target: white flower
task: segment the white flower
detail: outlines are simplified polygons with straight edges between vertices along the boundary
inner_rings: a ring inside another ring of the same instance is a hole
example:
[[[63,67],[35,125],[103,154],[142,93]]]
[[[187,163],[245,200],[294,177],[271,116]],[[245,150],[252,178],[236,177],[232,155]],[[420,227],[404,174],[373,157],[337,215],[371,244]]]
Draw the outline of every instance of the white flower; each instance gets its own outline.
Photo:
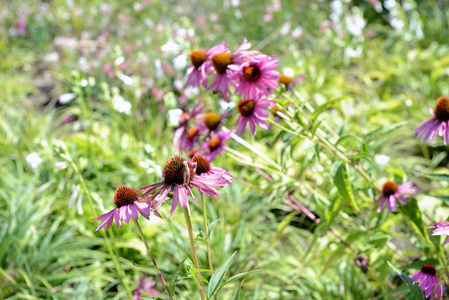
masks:
[[[30,154],[26,157],[26,158],[27,163],[32,167],[30,168],[36,169],[43,161],[43,160],[38,153],[34,152]]]
[[[172,40],[169,40],[167,43],[161,46],[161,50],[166,53],[172,55],[176,54],[181,50],[181,46]]]
[[[125,100],[120,96],[115,96],[112,100],[114,109],[121,113],[123,113],[127,115],[130,115],[132,106],[131,103]]]
[[[178,126],[179,124],[179,117],[182,115],[183,111],[181,109],[177,108],[168,111],[170,125],[171,123],[174,126]]]
[[[182,54],[178,56],[177,56],[173,61],[175,69],[180,70],[185,69],[187,66],[187,55],[183,54]]]
[[[362,31],[365,26],[365,20],[360,15],[356,14],[352,14],[348,16],[347,15],[346,20],[347,28],[351,34],[355,36],[359,36],[362,32]]]
[[[303,30],[301,26],[297,26],[292,32],[293,33],[291,33],[294,38],[299,38],[302,34]]]
[[[198,96],[200,91],[198,87],[193,87],[189,85],[189,86],[185,88],[184,92],[185,96],[189,99],[192,99]]]
[[[281,35],[279,36],[284,36],[288,33],[290,32],[291,27],[291,23],[289,22],[284,22],[284,24],[282,26],[279,34]]]
[[[292,77],[294,76],[294,72],[292,68],[288,67],[284,67],[282,70],[283,74],[287,76]]]
[[[116,66],[120,65],[125,62],[125,58],[122,56],[121,56],[117,58],[114,63]]]
[[[376,154],[374,158],[375,158],[376,163],[380,166],[382,166],[387,165],[390,159],[390,157],[386,155],[380,154]]]
[[[54,164],[54,168],[58,170],[62,170],[66,168],[67,168],[67,163],[63,161],[61,162],[57,162]]]
[[[227,102],[221,99],[220,101],[219,99],[219,104],[222,110],[230,110],[234,108],[235,107],[235,103],[231,101],[232,102]]]
[[[61,95],[60,95],[58,99],[59,103],[64,104],[65,104],[76,98],[76,94],[74,93],[66,93]]]
[[[120,73],[120,74],[117,75],[120,80],[126,85],[129,86],[133,86],[135,82],[135,79],[134,78]]]

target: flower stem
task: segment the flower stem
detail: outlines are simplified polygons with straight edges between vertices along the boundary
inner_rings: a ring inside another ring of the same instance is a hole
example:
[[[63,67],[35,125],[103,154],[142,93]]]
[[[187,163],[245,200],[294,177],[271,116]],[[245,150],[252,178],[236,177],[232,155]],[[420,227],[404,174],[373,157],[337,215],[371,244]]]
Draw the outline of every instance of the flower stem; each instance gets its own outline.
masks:
[[[206,204],[205,200],[205,196],[202,192],[201,194],[202,202],[203,215],[203,219],[206,237],[207,246],[207,250],[209,263],[209,267],[211,271],[211,275],[213,275],[213,265],[211,256],[210,245],[208,228],[207,217]]]
[[[192,226],[190,216],[187,207],[183,209],[187,227],[188,232],[189,236],[191,250],[194,264],[196,269],[200,269],[197,254],[195,241],[194,240]],[[205,300],[204,291],[200,272],[197,273],[197,274],[199,282],[199,286],[201,298],[203,300]]]
[[[127,293],[130,300],[134,298],[133,297],[127,281],[123,275],[123,270],[120,266],[116,256],[113,250],[105,231],[101,230],[101,235],[102,235],[109,253],[116,269],[120,282],[122,283]],[[64,146],[63,150],[64,154],[64,158],[68,160],[79,180],[82,188],[87,197],[89,205],[94,214],[98,216],[98,214],[93,203],[92,197],[88,189],[84,179],[77,166],[70,155],[67,149]]]
[[[150,257],[157,271],[158,275],[160,278],[168,295],[171,300],[173,299],[168,288],[166,283],[161,272],[160,271],[148,245],[142,231],[140,226],[137,220],[135,219],[133,219],[134,222],[137,228],[141,238]]]

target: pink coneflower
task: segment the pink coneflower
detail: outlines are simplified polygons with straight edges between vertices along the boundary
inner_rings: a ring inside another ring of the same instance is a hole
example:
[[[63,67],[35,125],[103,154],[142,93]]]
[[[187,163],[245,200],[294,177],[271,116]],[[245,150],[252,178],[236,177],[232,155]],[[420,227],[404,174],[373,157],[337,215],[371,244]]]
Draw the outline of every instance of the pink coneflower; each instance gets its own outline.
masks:
[[[293,78],[294,77],[287,76],[281,73],[280,75],[279,82],[280,84],[284,84],[286,88],[287,92],[288,90],[292,90],[293,86],[297,84],[302,84],[302,81],[305,77],[305,75],[303,74]]]
[[[378,207],[377,212],[380,213],[385,205],[385,203],[389,212],[396,211],[397,207],[397,199],[399,199],[405,206],[408,201],[404,196],[414,196],[416,189],[412,187],[412,182],[410,181],[398,186],[395,182],[387,180],[383,185],[382,190],[382,194],[372,203],[376,203],[380,202]]]
[[[444,146],[449,142],[449,99],[443,96],[442,96],[437,100],[434,111],[430,109],[431,114],[434,116],[426,121],[417,129],[415,131],[414,135],[419,138],[424,135],[424,143],[429,139],[434,139],[438,133],[439,135],[444,137]]]
[[[201,146],[200,150],[203,151],[205,157],[210,161],[212,161],[215,157],[223,155],[222,154],[222,152],[226,150],[226,145],[224,142],[230,139],[230,132],[217,132],[219,133],[215,136],[211,138]]]
[[[146,274],[139,279],[139,284],[137,289],[133,291],[133,300],[142,300],[144,299],[142,295],[147,296],[157,296],[161,294],[158,290],[153,289],[153,288],[156,284],[152,277],[148,277],[148,280]]]
[[[280,76],[279,72],[275,71],[278,65],[276,63],[279,59],[265,55],[257,55],[251,58],[239,65],[231,65],[227,67],[232,71],[229,77],[233,80],[232,83],[234,84],[236,93],[250,99],[257,99],[261,95],[269,95],[268,89],[276,88],[278,84],[277,80]]]
[[[173,187],[173,201],[171,209],[170,216],[172,215],[178,204],[179,201],[182,208],[187,208],[189,211],[188,196],[190,194],[194,200],[195,204],[198,205],[198,200],[193,194],[192,189],[195,187],[201,192],[206,194],[211,197],[218,199],[218,194],[221,194],[215,189],[221,187],[219,183],[218,183],[222,176],[218,175],[214,177],[211,176],[206,178],[199,176],[195,173],[196,165],[197,164],[186,161],[183,157],[175,156],[166,163],[163,172],[163,177],[161,182],[152,185],[144,186],[139,189],[142,193],[142,199],[139,201],[150,203],[160,194],[161,199],[165,199],[166,197]],[[155,191],[153,195],[150,194]]]
[[[435,229],[432,233],[433,236],[438,235],[449,235],[449,222],[438,222],[433,225],[428,227],[425,227],[425,229],[435,228]],[[449,242],[449,237],[445,241],[444,245],[448,244]]]
[[[177,151],[183,151],[189,147],[187,147],[188,139],[188,130],[189,130],[187,126],[190,120],[199,118],[200,113],[202,112],[204,108],[202,105],[202,101],[198,101],[195,105],[194,108],[185,113],[181,114],[179,117],[179,126],[176,130],[174,135],[173,142]]]
[[[202,85],[206,87],[208,82],[207,77],[207,69],[209,65],[207,61],[207,57],[205,51],[201,50],[191,50],[190,55],[191,64],[189,67],[190,72],[187,79],[186,86],[192,85],[193,86],[198,86],[198,87]]]
[[[228,100],[230,96],[229,87],[231,81],[228,75],[229,71],[228,67],[232,64],[238,65],[242,63],[246,60],[248,56],[259,54],[259,51],[246,51],[251,47],[251,43],[247,42],[246,38],[245,38],[239,48],[235,52],[231,54],[228,49],[218,49],[218,48],[214,51],[210,51],[211,55],[211,61],[214,68],[216,72],[214,76],[211,84],[207,87],[206,91],[214,89],[214,93],[221,92],[222,96],[224,100]]]
[[[130,217],[137,220],[139,212],[144,218],[149,219],[150,212],[153,212],[156,216],[161,217],[157,210],[161,203],[162,205],[163,200],[159,201],[155,207],[151,204],[137,202],[140,198],[135,190],[127,186],[123,186],[118,187],[114,195],[114,203],[117,207],[107,213],[92,219],[96,221],[98,220],[102,220],[96,231],[101,229],[106,226],[106,231],[110,228],[112,224],[114,219],[115,219],[117,227],[120,227],[122,221],[129,223]]]
[[[239,127],[236,134],[241,135],[245,131],[247,127],[247,123],[249,123],[251,131],[255,136],[256,133],[256,124],[265,129],[268,129],[268,124],[264,118],[270,116],[266,110],[267,108],[276,104],[276,101],[268,100],[258,100],[242,99],[237,105],[238,110],[240,114],[235,125]]]
[[[228,184],[232,183],[233,176],[229,173],[223,169],[218,167],[212,167],[209,160],[205,157],[201,155],[197,154],[190,161],[196,164],[195,172],[198,176],[207,177],[211,177],[213,181],[219,178],[217,183],[221,186],[230,185]]]
[[[220,114],[212,112],[208,112],[210,113],[204,113],[203,116],[204,124],[208,130],[212,132],[218,129],[219,125],[220,125],[222,120],[222,116]]]
[[[419,284],[420,289],[425,293],[425,297],[427,298],[431,297],[436,287],[439,280],[438,276],[436,274],[436,270],[434,265],[430,264],[425,264],[421,267],[421,271],[419,271],[410,277],[413,281],[417,282],[421,281]],[[442,296],[443,292],[441,282],[436,289],[435,297],[439,300]]]
[[[180,144],[183,144],[179,146],[180,150],[186,152],[190,151],[194,148],[195,144],[199,144],[199,139],[201,135],[201,134],[205,129],[204,124],[200,123],[195,126],[191,126],[187,131],[186,138],[187,139]]]

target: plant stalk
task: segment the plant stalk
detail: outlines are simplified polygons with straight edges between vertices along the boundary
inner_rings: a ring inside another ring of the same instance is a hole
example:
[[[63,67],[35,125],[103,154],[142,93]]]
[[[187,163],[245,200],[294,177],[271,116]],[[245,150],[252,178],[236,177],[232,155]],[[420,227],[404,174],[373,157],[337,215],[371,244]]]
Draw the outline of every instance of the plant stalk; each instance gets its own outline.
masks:
[[[194,240],[192,226],[188,209],[187,207],[183,209],[189,236],[191,250],[194,264],[196,269],[200,270],[197,254],[196,248],[196,244]],[[199,286],[201,298],[201,300],[205,300],[204,291],[200,272],[197,273],[197,274],[199,282]]]
[[[203,221],[205,230],[207,246],[208,259],[209,263],[209,267],[211,271],[211,275],[213,275],[213,265],[211,256],[210,245],[209,235],[208,228],[207,216],[206,207],[205,197],[204,193],[201,193],[202,202],[203,216]]]
[[[161,272],[160,271],[148,245],[144,236],[141,228],[137,220],[135,219],[133,219],[134,222],[137,228],[141,238],[150,257],[153,263],[153,264],[157,270],[158,275],[160,278],[168,295],[170,300],[173,300],[167,285],[165,281]]]

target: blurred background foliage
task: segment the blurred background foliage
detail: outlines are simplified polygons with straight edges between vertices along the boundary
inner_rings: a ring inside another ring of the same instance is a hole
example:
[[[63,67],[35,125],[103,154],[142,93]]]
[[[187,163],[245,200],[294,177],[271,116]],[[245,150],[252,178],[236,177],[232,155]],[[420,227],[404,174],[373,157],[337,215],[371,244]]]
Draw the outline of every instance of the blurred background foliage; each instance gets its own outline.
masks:
[[[349,174],[354,195],[362,214],[356,216],[339,196],[330,174],[331,166],[339,159],[306,140],[300,140],[274,127],[268,131],[259,130],[257,136],[243,135],[250,148],[232,140],[228,147],[234,150],[215,160],[214,164],[227,168],[236,179],[221,198],[207,202],[209,220],[218,220],[211,235],[214,265],[220,265],[237,249],[238,253],[230,271],[230,275],[257,269],[263,270],[249,276],[242,285],[242,299],[390,299],[399,291],[407,298],[408,293],[388,267],[387,260],[411,274],[425,261],[438,265],[445,262],[439,238],[430,237],[421,226],[445,220],[449,212],[446,200],[428,195],[445,195],[448,183],[431,181],[418,174],[445,172],[448,161],[448,150],[438,138],[426,145],[412,136],[417,124],[429,118],[429,109],[440,95],[449,95],[448,1],[227,1],[6,1],[0,3],[0,183],[0,297],[11,299],[93,299],[126,297],[103,241],[95,231],[98,223],[90,220],[95,216],[70,161],[61,157],[61,149],[65,147],[87,185],[98,211],[109,211],[112,207],[114,189],[122,184],[138,187],[159,181],[161,168],[173,154],[172,138],[175,126],[170,122],[170,111],[176,108],[187,109],[202,98],[212,110],[221,110],[217,95],[184,88],[189,51],[198,48],[208,49],[223,40],[234,50],[246,36],[255,49],[279,58],[279,72],[306,76],[306,80],[287,95],[312,107],[343,95],[350,96],[321,115],[323,133],[337,143],[380,184],[389,179],[401,183],[412,179],[421,192],[410,204],[409,213],[401,209],[398,214],[376,213],[372,204],[377,192],[351,168]],[[164,218],[141,222],[149,244],[163,273],[170,278],[189,250],[183,218],[178,211],[168,220],[168,206],[160,209]],[[111,229],[112,241],[131,289],[137,288],[139,278],[146,272],[156,278],[154,270],[136,267],[132,264],[149,264],[148,258],[133,225]],[[177,284],[176,293],[181,300],[198,298],[194,281],[186,279]],[[319,219],[319,223],[288,205],[295,197]],[[240,283],[236,281],[222,289],[221,299],[229,299]],[[194,231],[201,229],[201,208],[193,208]],[[200,265],[207,266],[205,251],[200,244]],[[235,113],[225,125],[232,129],[236,118]],[[369,259],[365,270],[357,263]]]

